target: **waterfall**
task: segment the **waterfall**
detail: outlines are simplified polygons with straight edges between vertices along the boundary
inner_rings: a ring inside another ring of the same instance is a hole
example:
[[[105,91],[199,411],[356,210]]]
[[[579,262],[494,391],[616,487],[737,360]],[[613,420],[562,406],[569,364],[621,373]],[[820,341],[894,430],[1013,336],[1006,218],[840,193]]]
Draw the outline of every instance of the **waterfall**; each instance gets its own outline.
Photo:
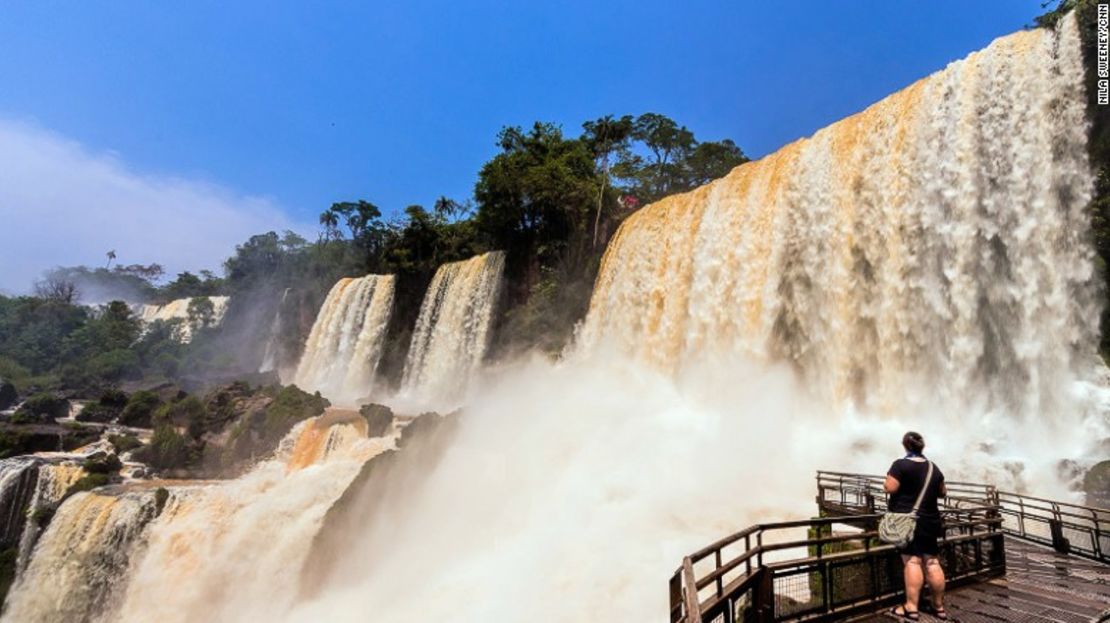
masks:
[[[19,574],[25,569],[29,561],[34,547],[41,535],[42,529],[37,520],[37,512],[51,509],[60,502],[68,489],[86,474],[78,460],[63,460],[56,462],[48,462],[40,464],[37,470],[37,477],[34,489],[26,508],[26,516],[20,537],[16,570]]]
[[[0,460],[0,547],[5,549],[19,544],[26,518],[26,509],[34,492],[38,477],[39,460],[30,455]]]
[[[56,457],[47,454],[16,457],[0,460],[0,549],[16,548],[17,556],[16,572],[23,570],[41,532],[37,521],[39,512],[49,510],[60,501],[65,492],[84,474],[78,455],[60,455]]]
[[[488,345],[489,331],[500,289],[505,260],[504,252],[495,251],[473,257],[464,261],[445,264],[439,267],[425,294],[414,331],[402,378],[402,394],[426,401],[450,402],[460,398],[472,374],[482,362]]]
[[[51,623],[57,621],[88,622],[108,620],[103,614],[112,609],[119,596],[118,590],[128,581],[128,561],[140,543],[144,528],[155,515],[155,499],[153,490],[124,492],[104,489],[74,495],[61,506],[39,543],[29,564],[12,589],[3,620],[24,623]]]
[[[393,437],[366,438],[367,422],[356,412],[330,408],[324,415],[298,424],[282,441],[275,455],[238,480],[222,482],[138,482],[76,494],[63,504],[40,541],[27,568],[13,588],[2,620],[23,623],[63,621],[90,622],[173,622],[269,620],[271,614],[288,608],[298,589],[300,568],[325,514],[368,459],[393,446]],[[160,510],[155,493],[160,484],[169,493]]]
[[[1091,196],[1092,180],[1087,157],[1083,69],[1075,20],[1069,19],[1059,34],[1040,28],[1015,33],[864,110],[701,188],[649,205],[625,220],[607,250],[577,348],[613,348],[672,373],[710,357],[741,355],[792,362],[825,399],[880,413],[910,412],[914,405],[969,406],[1027,414],[1059,411],[1074,378],[1089,376],[1095,365],[1100,300],[1085,208]]]
[[[177,331],[176,338],[185,343],[189,342],[196,328],[189,316],[189,305],[194,299],[207,298],[212,304],[212,313],[209,326],[217,326],[221,323],[230,299],[226,296],[212,296],[208,297],[200,297],[176,299],[163,305],[144,304],[138,307],[137,314],[144,323],[159,321],[167,322],[177,320],[182,321]]]
[[[260,367],[258,372],[268,372],[276,370],[278,366],[278,359],[282,335],[282,313],[291,289],[287,287],[283,292],[277,306],[273,320],[271,324]]]
[[[333,401],[348,402],[368,396],[373,389],[374,376],[381,357],[385,334],[393,304],[395,278],[391,276],[368,275],[360,278],[345,278],[338,281],[328,294],[310,332],[303,354],[292,381],[306,391],[319,391]]]

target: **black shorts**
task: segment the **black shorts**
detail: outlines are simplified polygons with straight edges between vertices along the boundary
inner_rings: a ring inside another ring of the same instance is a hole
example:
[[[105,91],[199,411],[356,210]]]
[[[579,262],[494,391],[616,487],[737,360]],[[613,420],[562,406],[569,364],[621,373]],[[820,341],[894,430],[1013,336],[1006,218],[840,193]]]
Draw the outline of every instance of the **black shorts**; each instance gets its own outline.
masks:
[[[939,526],[934,526],[932,521],[919,521],[915,528],[914,537],[905,547],[900,550],[901,555],[918,556],[937,556],[939,552],[938,540]]]

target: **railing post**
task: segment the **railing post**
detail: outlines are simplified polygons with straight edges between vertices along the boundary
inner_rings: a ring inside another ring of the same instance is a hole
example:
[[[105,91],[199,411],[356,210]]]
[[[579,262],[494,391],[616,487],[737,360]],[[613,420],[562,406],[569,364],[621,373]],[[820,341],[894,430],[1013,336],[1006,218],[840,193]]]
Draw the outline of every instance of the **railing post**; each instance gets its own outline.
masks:
[[[759,577],[755,584],[755,589],[753,592],[753,601],[756,618],[756,623],[774,623],[775,619],[775,602],[773,580],[772,574],[770,570],[764,567],[760,567],[758,571]]]
[[[688,555],[683,561],[683,573],[684,593],[686,608],[686,623],[701,623],[700,603],[696,586],[696,580],[691,559]]]
[[[670,611],[670,623],[680,623],[683,619],[683,610],[684,600],[682,586],[682,581],[683,571],[679,569],[671,578],[668,584],[669,591]]]
[[[1070,543],[1063,533],[1062,518],[1057,504],[1052,502],[1052,511],[1053,517],[1049,520],[1050,530],[1053,546],[1055,550],[1063,554],[1070,554]]]
[[[723,594],[723,576],[718,576],[715,583],[716,589],[716,595],[720,598]],[[720,569],[722,565],[721,549],[718,549],[715,553],[715,561],[716,569]]]

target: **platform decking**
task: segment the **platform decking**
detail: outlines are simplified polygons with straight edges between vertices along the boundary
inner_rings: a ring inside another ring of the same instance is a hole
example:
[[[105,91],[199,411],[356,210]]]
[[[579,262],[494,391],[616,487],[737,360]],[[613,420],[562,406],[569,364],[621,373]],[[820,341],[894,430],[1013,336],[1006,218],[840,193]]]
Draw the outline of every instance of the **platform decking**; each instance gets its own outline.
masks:
[[[1006,542],[1006,576],[958,588],[946,598],[950,619],[968,623],[1089,623],[1100,620],[1104,614],[1110,622],[1110,568],[1100,563],[1058,553],[1049,548],[1007,537]],[[856,620],[862,623],[886,623],[906,620],[886,613]],[[920,620],[929,623],[940,620],[923,612]]]

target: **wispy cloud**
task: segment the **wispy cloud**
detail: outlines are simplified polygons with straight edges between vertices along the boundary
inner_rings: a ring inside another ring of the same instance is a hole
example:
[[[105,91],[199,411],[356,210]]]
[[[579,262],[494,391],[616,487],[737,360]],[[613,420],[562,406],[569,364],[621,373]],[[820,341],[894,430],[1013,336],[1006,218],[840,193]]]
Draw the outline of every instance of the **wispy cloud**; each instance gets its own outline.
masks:
[[[183,270],[215,269],[247,236],[271,230],[300,229],[274,202],[265,198],[244,196],[208,181],[137,173],[114,153],[95,153],[73,140],[28,123],[0,119],[0,292],[25,293],[44,270],[60,265],[103,264],[107,250],[114,249],[121,263],[161,263],[170,275]]]

